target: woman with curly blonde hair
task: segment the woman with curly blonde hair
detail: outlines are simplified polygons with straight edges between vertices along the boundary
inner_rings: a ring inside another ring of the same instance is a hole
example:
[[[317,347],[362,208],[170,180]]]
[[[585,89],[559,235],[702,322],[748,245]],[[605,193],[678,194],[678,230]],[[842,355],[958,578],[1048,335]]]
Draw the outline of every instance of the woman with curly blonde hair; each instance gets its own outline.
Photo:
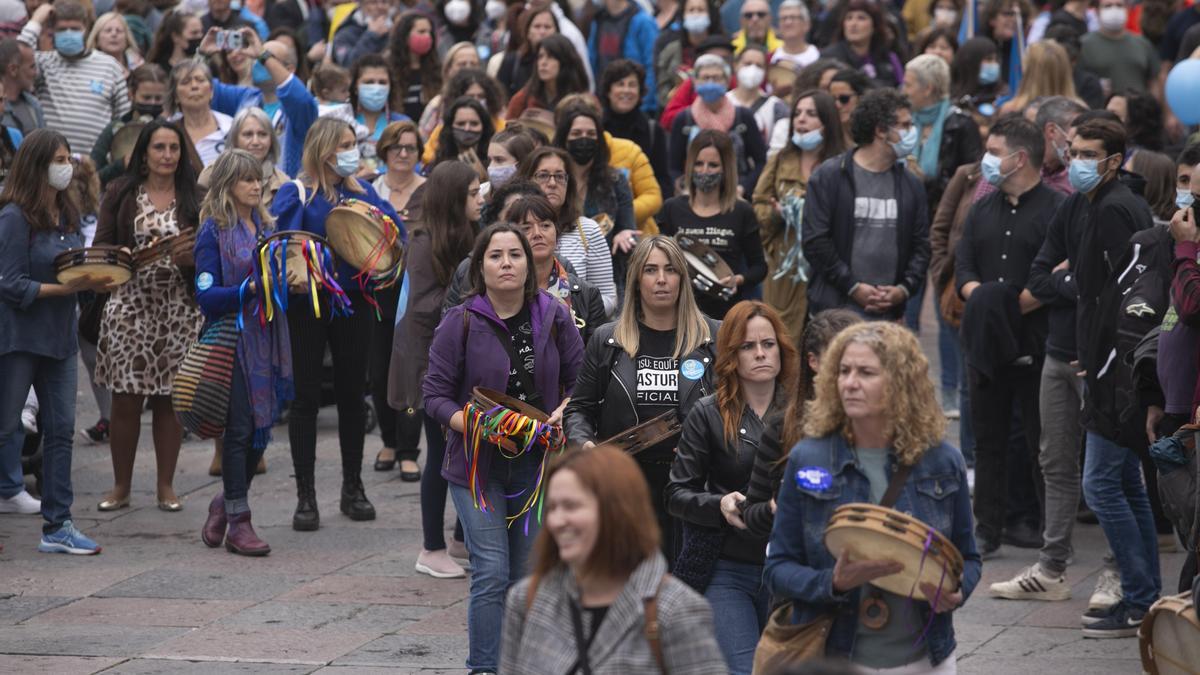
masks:
[[[951,613],[967,599],[979,581],[982,564],[976,546],[965,464],[960,451],[942,441],[945,426],[925,358],[913,333],[894,323],[870,322],[847,327],[834,339],[821,359],[813,399],[805,410],[804,438],[791,452],[777,502],[777,514],[763,574],[774,595],[795,600],[794,622],[801,624],[834,614],[826,645],[827,655],[843,656],[867,669],[904,668],[904,672],[953,673],[955,642]],[[823,545],[823,531],[835,507],[852,502],[879,503],[900,464],[911,470],[892,507],[910,514],[944,534],[964,556],[962,579],[948,579],[941,590],[922,583],[922,590],[934,603],[906,598],[873,586],[870,581],[899,572],[902,564],[889,560],[851,561],[845,552],[836,560]],[[913,644],[913,626],[926,626],[922,639]]]

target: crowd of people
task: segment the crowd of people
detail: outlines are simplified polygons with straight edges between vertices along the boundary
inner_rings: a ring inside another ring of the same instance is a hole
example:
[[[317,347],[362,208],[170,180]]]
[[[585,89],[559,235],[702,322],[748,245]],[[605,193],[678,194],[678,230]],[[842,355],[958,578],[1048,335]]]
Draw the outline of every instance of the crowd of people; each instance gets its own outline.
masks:
[[[1039,550],[1038,562],[986,590],[1009,600],[1068,600],[1074,523],[1098,522],[1111,551],[1080,623],[1084,638],[1133,637],[1153,602],[1177,584],[1161,578],[1159,550],[1187,548],[1179,592],[1197,577],[1196,495],[1159,490],[1159,476],[1196,468],[1185,442],[1200,402],[1200,252],[1197,111],[1172,109],[1165,84],[1174,64],[1200,56],[1200,9],[1176,1],[878,0],[435,0],[0,0],[0,513],[42,515],[40,551],[90,555],[102,547],[72,523],[71,455],[75,441],[110,447],[114,483],[97,510],[128,509],[143,411],[150,409],[159,510],[185,508],[172,484],[185,431],[173,395],[190,349],[224,330],[236,344],[210,472],[221,477],[200,537],[207,546],[254,557],[272,550],[254,531],[249,489],[277,428],[285,424],[297,491],[294,530],[319,530],[316,425],[326,387],[332,389],[342,470],[339,511],[353,521],[376,519],[362,479],[370,416],[380,431],[372,468],[419,484],[423,543],[414,568],[437,579],[470,576],[467,666],[472,673],[749,673],[772,622],[824,626],[817,653],[849,659],[852,673],[955,673],[954,613],[978,587],[983,562],[1012,546]],[[895,507],[950,541],[963,559],[958,577],[902,595],[880,586],[901,564],[832,554],[822,537],[835,509],[851,502]],[[387,282],[337,255],[273,284],[263,242],[288,235],[325,242],[331,211],[358,203],[404,245],[403,276]],[[59,281],[57,257],[74,248],[118,251],[132,257],[130,280],[82,275]],[[630,454],[611,438],[672,416],[678,428]],[[90,382],[101,419],[75,419],[80,370]],[[502,424],[479,404],[480,390],[515,400]],[[937,377],[916,336],[937,336]],[[958,446],[946,439],[947,419],[959,420]],[[25,467],[37,474],[37,498],[26,489]],[[447,542],[446,497],[457,518]]]

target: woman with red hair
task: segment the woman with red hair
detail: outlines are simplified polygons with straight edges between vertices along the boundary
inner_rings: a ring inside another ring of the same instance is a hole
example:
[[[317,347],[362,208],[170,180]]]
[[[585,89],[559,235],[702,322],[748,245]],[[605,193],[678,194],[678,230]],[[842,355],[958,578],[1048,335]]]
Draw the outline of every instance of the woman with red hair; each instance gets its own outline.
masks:
[[[745,299],[731,308],[717,333],[715,369],[715,393],[700,399],[685,419],[666,491],[669,512],[684,522],[683,548],[672,572],[704,594],[722,620],[718,623],[716,637],[731,673],[751,673],[755,648],[768,616],[768,593],[761,582],[767,538],[748,533],[741,516],[756,454],[769,415],[783,410],[792,398],[800,365],[799,355],[777,311],[763,302]]]

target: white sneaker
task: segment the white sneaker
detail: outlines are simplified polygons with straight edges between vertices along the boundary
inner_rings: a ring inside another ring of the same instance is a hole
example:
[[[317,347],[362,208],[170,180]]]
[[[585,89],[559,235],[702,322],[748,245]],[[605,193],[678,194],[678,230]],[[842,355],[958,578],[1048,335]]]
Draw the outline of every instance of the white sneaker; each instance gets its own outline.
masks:
[[[1065,574],[1054,577],[1042,569],[1038,562],[1022,571],[1011,580],[990,584],[990,591],[991,595],[1002,598],[1017,600],[1033,600],[1056,601],[1068,600],[1071,596],[1070,588],[1066,579]]]
[[[27,406],[22,409],[21,418],[22,425],[27,435],[33,435],[38,433],[37,419],[37,412],[32,408]]]
[[[1091,610],[1105,609],[1114,605],[1123,598],[1120,578],[1116,571],[1105,568],[1099,575],[1095,589],[1089,600],[1088,607]]]
[[[0,499],[0,513],[4,513],[28,515],[37,514],[41,512],[41,504],[40,500],[34,498],[25,490],[12,497],[8,498]]]

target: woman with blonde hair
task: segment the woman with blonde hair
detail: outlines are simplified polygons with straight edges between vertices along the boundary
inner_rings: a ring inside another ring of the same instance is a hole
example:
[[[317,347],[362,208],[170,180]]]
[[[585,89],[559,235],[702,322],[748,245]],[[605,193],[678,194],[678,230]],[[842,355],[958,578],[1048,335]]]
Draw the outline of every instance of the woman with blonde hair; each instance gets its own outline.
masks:
[[[712,393],[712,367],[715,360],[714,338],[720,323],[704,315],[696,305],[683,253],[673,238],[657,235],[642,239],[630,255],[622,310],[617,320],[599,328],[590,339],[574,393],[563,418],[569,443],[586,447],[671,410],[683,421],[699,399]],[[676,528],[665,507],[664,495],[675,447],[673,438],[638,453],[637,460],[650,486],[663,539],[664,552],[672,562],[677,549]]]
[[[95,49],[111,56],[121,65],[126,74],[144,63],[145,59],[139,51],[125,18],[115,10],[99,15],[93,25],[86,42],[86,49]]]
[[[898,323],[870,322],[844,328],[825,351],[815,383],[816,397],[804,410],[804,438],[791,451],[784,476],[796,478],[782,481],[764,574],[765,581],[776,598],[795,600],[794,623],[802,624],[833,615],[833,624],[827,636],[825,655],[846,657],[862,668],[886,670],[903,667],[905,673],[954,673],[955,643],[951,613],[965,602],[979,581],[982,564],[976,545],[965,464],[961,452],[944,442],[945,420],[935,395],[927,361],[914,334]],[[880,503],[888,492],[897,495],[891,507],[908,513],[945,535],[962,554],[964,565],[962,579],[947,578],[940,588],[924,582],[920,589],[932,602],[897,595],[873,586],[870,581],[902,571],[902,564],[892,560],[851,560],[845,550],[836,560],[821,541],[832,510],[845,503]],[[926,626],[922,638],[913,646],[913,626]]]
[[[212,108],[214,91],[211,71],[203,61],[189,59],[176,64],[170,71],[165,104],[168,121],[174,122],[184,131],[188,141],[184,158],[191,161],[197,173],[213,162],[224,148],[226,137],[232,124],[232,117]]]
[[[197,301],[209,322],[239,312],[245,320],[238,336],[238,345],[230,388],[230,400],[222,446],[222,491],[212,499],[201,538],[208,547],[219,547],[223,541],[230,552],[253,556],[268,555],[270,547],[259,539],[252,526],[247,493],[256,468],[270,440],[272,425],[292,392],[292,371],[288,327],[285,321],[259,322],[254,317],[258,303],[247,298],[257,298],[263,290],[257,284],[260,272],[255,265],[257,242],[273,232],[273,220],[264,207],[263,162],[247,150],[233,149],[223,153],[211,167],[209,188],[201,209],[202,224],[198,231],[195,249]]]
[[[310,299],[296,294],[289,299],[287,314],[292,351],[295,356],[295,398],[289,413],[289,436],[298,492],[298,503],[292,527],[303,532],[320,528],[315,489],[316,419],[321,397],[321,372],[327,344],[332,356],[343,477],[340,510],[353,520],[374,520],[376,511],[366,496],[360,479],[365,431],[365,394],[373,312],[367,301],[373,286],[352,281],[359,271],[339,258],[336,264],[336,278],[350,300],[351,313],[331,318],[326,298],[322,296],[320,318],[316,317]],[[325,221],[330,211],[343,199],[356,198],[378,209],[398,224],[402,241],[407,239],[403,224],[389,202],[381,198],[370,184],[354,176],[360,169],[360,153],[353,127],[342,119],[321,116],[307,132],[304,145],[301,177],[282,186],[270,208],[280,230],[300,230],[326,236]]]
[[[666,574],[668,565],[658,551],[660,534],[654,518],[650,494],[633,458],[617,448],[603,447],[564,455],[549,471],[544,525],[534,545],[532,575],[514,586],[508,593],[503,622],[500,672],[539,675],[583,672],[599,675],[656,675],[660,673],[723,674],[728,672],[714,636],[713,609],[681,581]]]
[[[280,188],[292,179],[279,167],[281,147],[278,137],[274,132],[269,117],[260,107],[248,107],[241,110],[232,120],[225,141],[225,148],[245,150],[260,161],[263,171],[264,188],[262,194],[264,208],[269,208]],[[199,174],[198,183],[202,188],[207,189],[211,181],[213,166],[209,165]]]
[[[1023,60],[1023,76],[1015,96],[1001,107],[1000,114],[1023,111],[1032,101],[1038,98],[1054,96],[1063,96],[1078,102],[1083,103],[1076,93],[1071,62],[1066,50],[1058,43],[1052,40],[1043,40],[1028,46]]]
[[[761,581],[767,536],[749,534],[741,517],[757,450],[762,442],[768,417],[781,414],[794,394],[801,359],[777,311],[759,300],[743,300],[731,309],[717,332],[714,393],[699,400],[685,419],[666,491],[669,512],[682,521],[686,534],[674,573],[706,597],[723,620],[717,625],[717,640],[732,674],[750,675],[758,637],[766,625],[769,597]],[[708,546],[692,545],[702,539]]]

